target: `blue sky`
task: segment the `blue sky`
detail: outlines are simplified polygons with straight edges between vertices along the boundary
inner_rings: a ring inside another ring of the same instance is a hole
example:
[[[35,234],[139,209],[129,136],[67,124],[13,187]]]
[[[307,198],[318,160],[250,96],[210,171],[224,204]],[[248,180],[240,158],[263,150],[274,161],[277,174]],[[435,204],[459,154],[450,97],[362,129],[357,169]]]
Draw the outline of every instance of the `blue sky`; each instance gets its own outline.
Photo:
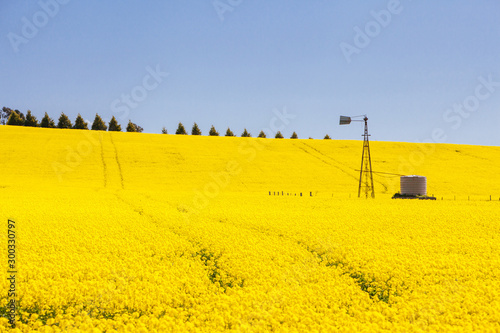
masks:
[[[40,119],[46,111],[56,120],[63,111],[73,120],[78,113],[92,121],[96,112],[108,121],[114,114],[123,126],[131,119],[150,133],[159,133],[164,125],[172,134],[180,121],[189,129],[195,121],[206,135],[212,123],[222,133],[228,126],[239,135],[245,127],[255,136],[262,128],[268,128],[276,112],[286,111],[296,117],[281,129],[288,138],[294,130],[302,138],[322,138],[327,132],[333,139],[361,139],[362,125],[338,126],[339,115],[368,114],[372,140],[498,145],[500,140],[500,3],[496,0],[466,1],[319,1],[210,0],[160,1],[110,1],[44,0],[15,2],[2,1],[0,5],[0,105],[25,111],[29,108]]]

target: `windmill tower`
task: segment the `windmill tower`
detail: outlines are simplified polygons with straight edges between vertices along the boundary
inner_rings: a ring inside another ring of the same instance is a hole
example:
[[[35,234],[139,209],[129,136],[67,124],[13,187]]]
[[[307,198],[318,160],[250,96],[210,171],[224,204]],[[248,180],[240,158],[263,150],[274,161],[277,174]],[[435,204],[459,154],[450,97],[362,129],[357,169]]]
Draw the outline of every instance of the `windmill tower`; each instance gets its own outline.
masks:
[[[340,116],[340,125],[347,125],[351,123],[351,121],[364,121],[365,124],[363,137],[364,137],[363,143],[363,147],[360,172],[358,192],[358,197],[361,197],[362,190],[364,193],[366,198],[370,197],[374,198],[375,196],[373,180],[373,174],[372,170],[370,150],[369,143],[369,136],[368,127],[367,123],[368,119],[366,115],[361,116],[349,117],[344,116]],[[363,120],[357,119],[353,120],[352,118],[356,118],[359,117],[363,117]]]

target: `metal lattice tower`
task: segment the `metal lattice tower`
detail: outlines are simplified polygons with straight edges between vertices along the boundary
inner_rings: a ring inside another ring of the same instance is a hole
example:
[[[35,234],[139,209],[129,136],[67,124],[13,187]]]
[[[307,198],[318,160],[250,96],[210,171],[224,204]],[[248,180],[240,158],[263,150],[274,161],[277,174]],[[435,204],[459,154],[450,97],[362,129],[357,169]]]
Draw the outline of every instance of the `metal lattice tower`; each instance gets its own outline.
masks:
[[[371,160],[370,150],[369,145],[369,137],[367,121],[369,119],[365,116],[363,119],[365,123],[364,133],[363,135],[364,139],[360,173],[358,193],[359,198],[363,189],[364,192],[367,199],[369,195],[373,198],[375,197]]]

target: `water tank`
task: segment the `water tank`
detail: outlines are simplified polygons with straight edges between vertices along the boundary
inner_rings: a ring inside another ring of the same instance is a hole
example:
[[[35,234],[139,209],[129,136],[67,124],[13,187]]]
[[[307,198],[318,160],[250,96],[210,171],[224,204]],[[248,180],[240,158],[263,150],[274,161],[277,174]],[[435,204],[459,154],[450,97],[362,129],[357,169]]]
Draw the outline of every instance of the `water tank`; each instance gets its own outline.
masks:
[[[400,190],[402,195],[427,195],[427,182],[426,177],[414,175],[408,176],[402,176],[400,179]]]

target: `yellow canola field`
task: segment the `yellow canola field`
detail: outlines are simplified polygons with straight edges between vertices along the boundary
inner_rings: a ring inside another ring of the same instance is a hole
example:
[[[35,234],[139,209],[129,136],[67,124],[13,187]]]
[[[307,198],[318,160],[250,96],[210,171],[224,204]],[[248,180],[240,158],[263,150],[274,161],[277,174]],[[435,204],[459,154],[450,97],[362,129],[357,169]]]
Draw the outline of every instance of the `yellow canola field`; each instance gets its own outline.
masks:
[[[357,170],[360,163],[361,141],[279,140],[180,136],[0,127],[2,173],[0,180],[1,215],[5,228],[0,241],[7,257],[7,218],[16,221],[18,314],[15,331],[57,332],[62,331],[181,332],[250,331],[349,332],[494,331],[500,330],[500,179],[499,174],[500,148],[457,145],[421,145],[405,143],[371,142],[374,171],[428,176],[429,193],[438,196],[438,201],[391,200],[399,185],[398,177],[375,175],[376,200],[357,199]],[[0,330],[11,331],[6,317],[9,281],[0,279]],[[7,274],[7,260],[3,260],[1,269]]]

